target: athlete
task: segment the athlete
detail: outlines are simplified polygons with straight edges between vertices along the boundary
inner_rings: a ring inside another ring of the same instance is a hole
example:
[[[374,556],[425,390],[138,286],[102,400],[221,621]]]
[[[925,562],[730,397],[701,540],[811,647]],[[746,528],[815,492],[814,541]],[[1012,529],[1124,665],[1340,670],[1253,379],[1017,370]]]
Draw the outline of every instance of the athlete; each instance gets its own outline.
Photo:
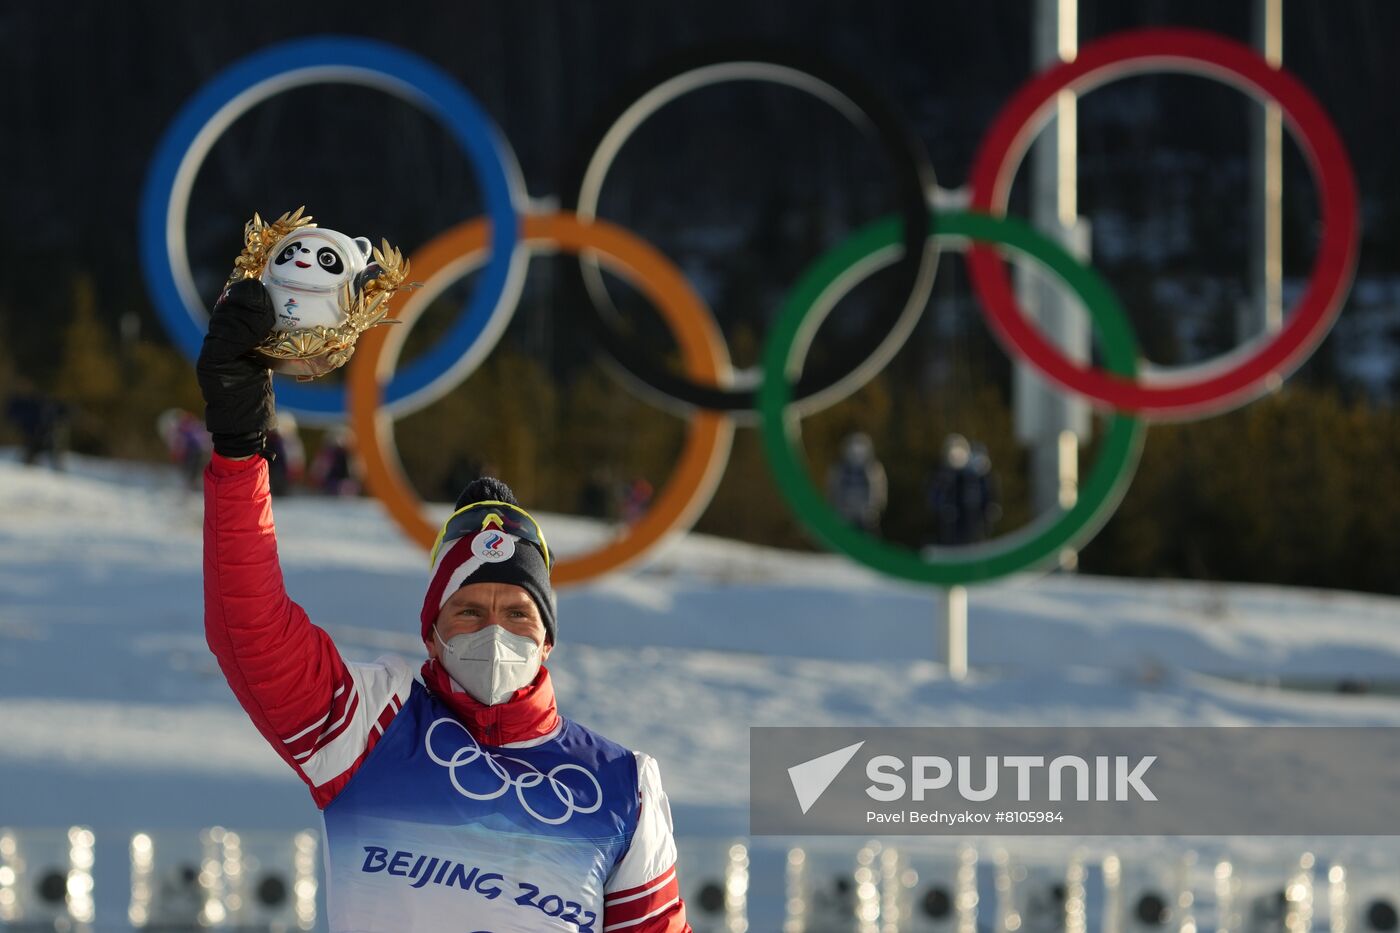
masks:
[[[332,641],[285,592],[277,555],[264,442],[276,424],[269,370],[249,353],[272,329],[275,313],[263,284],[247,279],[228,288],[214,309],[197,368],[215,453],[205,473],[205,598],[207,639],[233,691],[263,736],[309,786],[326,825],[329,921],[332,931],[689,933],[677,879],[671,817],[656,762],[559,715],[546,661],[557,638],[556,604],[549,576],[552,557],[541,529],[503,484],[490,478],[470,482],[439,536],[419,623],[427,658],[418,674],[400,657],[360,665],[343,660]]]

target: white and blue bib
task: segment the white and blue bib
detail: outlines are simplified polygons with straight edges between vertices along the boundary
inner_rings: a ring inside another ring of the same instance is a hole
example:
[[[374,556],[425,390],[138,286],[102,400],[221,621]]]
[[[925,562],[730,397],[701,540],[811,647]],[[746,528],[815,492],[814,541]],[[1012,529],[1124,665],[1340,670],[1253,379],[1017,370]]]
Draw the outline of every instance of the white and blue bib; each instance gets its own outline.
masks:
[[[605,882],[628,850],[639,819],[638,761],[631,751],[565,718],[551,736],[510,746],[484,746],[420,683],[414,682],[409,698],[348,784],[324,810],[332,929],[339,931],[451,931],[455,933],[601,933]]]

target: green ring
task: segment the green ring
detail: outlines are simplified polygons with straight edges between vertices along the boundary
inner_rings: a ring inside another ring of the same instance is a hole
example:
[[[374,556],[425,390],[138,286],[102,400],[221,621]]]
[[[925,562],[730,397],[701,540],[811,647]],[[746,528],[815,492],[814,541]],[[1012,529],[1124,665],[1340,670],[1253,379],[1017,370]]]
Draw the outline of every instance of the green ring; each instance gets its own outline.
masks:
[[[1135,468],[1147,424],[1141,419],[1122,413],[1111,415],[1100,455],[1073,506],[1042,529],[1038,524],[984,544],[952,549],[936,549],[938,556],[930,558],[875,537],[846,524],[828,504],[804,468],[799,415],[792,408],[791,387],[802,364],[794,354],[800,335],[811,335],[821,321],[804,321],[814,308],[829,309],[853,283],[852,268],[900,245],[898,220],[888,218],[861,230],[810,266],[784,304],[763,348],[763,380],[757,397],[763,446],[780,491],[804,526],[830,547],[882,573],[902,579],[945,586],[983,582],[1054,560],[1063,548],[1081,544],[1097,531],[1116,508]],[[1136,377],[1139,355],[1136,341],[1120,303],[1104,281],[1055,242],[1020,221],[967,212],[938,213],[930,226],[930,236],[953,237],[999,244],[1036,259],[1081,298],[1102,341],[1106,369],[1123,377]],[[838,284],[844,287],[837,297],[827,295]]]

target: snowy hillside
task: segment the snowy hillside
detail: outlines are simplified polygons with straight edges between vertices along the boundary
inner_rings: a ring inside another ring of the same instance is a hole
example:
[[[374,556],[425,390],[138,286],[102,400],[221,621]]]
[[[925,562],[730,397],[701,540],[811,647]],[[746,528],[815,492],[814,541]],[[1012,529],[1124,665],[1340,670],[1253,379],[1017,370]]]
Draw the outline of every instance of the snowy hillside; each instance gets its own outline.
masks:
[[[696,536],[677,542],[648,568],[561,595],[560,644],[550,661],[563,713],[659,759],[682,840],[745,833],[749,725],[1080,724],[1400,724],[1400,699],[1378,688],[1367,694],[1267,689],[1260,683],[1400,685],[1400,600],[1329,592],[1069,577],[1019,579],[971,592],[971,679],[952,683],[935,657],[935,593],[880,578],[837,557],[786,553]],[[0,826],[93,827],[100,858],[122,860],[132,830],[224,826],[284,829],[318,825],[318,815],[300,784],[247,723],[204,645],[201,623],[201,503],[163,469],[75,459],[65,475],[24,467],[0,457]],[[426,579],[426,557],[399,534],[374,501],[292,497],[275,504],[287,588],[353,660],[390,653],[421,660],[417,613]],[[600,532],[579,520],[543,518],[561,554]],[[98,896],[125,916],[124,891],[109,888]]]

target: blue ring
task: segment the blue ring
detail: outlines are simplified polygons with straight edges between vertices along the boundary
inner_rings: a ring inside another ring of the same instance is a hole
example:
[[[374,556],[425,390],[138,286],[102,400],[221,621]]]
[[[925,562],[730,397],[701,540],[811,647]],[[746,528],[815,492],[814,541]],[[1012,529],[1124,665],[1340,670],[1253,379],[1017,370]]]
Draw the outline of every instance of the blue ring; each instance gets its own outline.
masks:
[[[171,259],[167,221],[177,175],[197,137],[223,108],[254,85],[310,69],[332,67],[353,68],[392,79],[409,101],[438,117],[469,158],[491,222],[491,254],[463,314],[433,348],[396,373],[384,392],[386,407],[427,392],[463,358],[488,327],[510,283],[512,266],[520,241],[520,217],[514,192],[519,175],[505,140],[479,105],[450,75],[420,57],[378,41],[343,37],[317,37],[276,44],[234,63],[202,87],[177,114],[157,146],[144,183],[139,218],[141,263],[157,311],[176,344],[192,360],[196,359],[205,333],[180,295]],[[333,418],[347,414],[346,392],[342,386],[302,384],[283,378],[276,380],[278,404],[303,416]]]

